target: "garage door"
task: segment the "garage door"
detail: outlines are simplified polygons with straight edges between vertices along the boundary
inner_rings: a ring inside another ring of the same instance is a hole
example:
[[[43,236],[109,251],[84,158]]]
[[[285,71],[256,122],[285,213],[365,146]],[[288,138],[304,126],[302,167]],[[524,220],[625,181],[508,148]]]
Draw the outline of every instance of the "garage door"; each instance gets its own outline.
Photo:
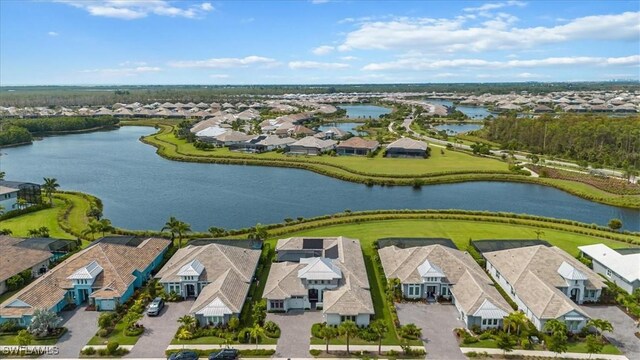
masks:
[[[289,309],[303,309],[304,307],[304,300],[301,296],[300,298],[295,297],[291,297],[293,298],[289,299],[288,304]]]
[[[100,303],[100,310],[106,310],[104,311],[111,310],[115,310],[116,308],[116,304],[115,300],[111,299],[113,300],[102,300]]]

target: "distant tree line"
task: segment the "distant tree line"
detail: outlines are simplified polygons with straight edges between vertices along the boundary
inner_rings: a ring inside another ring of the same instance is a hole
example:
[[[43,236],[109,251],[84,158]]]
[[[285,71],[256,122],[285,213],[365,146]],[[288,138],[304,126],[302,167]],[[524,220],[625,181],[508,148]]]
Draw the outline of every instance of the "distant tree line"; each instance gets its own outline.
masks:
[[[0,87],[0,106],[15,106],[19,107],[32,106],[92,106],[113,104],[117,102],[128,103],[138,102],[142,103],[165,102],[223,102],[228,100],[251,101],[252,96],[281,95],[290,93],[313,94],[325,93],[378,92],[427,92],[468,93],[478,95],[485,93],[502,94],[525,91],[531,93],[542,94],[558,91],[587,91],[591,90],[608,91],[622,90],[627,91],[637,91],[640,87],[639,82],[590,82],[568,83],[547,83],[527,82],[525,83],[502,83],[480,84],[476,83],[440,84],[373,84],[351,85],[288,85],[188,86],[121,86],[116,89],[108,86],[83,87],[77,86],[40,86],[18,87]]]
[[[84,117],[57,117],[53,118],[17,119],[0,119],[0,146],[5,146],[31,142],[34,135],[45,135],[51,133],[74,131],[78,131],[97,128],[105,128],[116,126],[119,120],[111,117],[98,118]]]
[[[538,118],[517,118],[513,116],[503,116],[491,121],[486,121],[484,129],[477,132],[484,138],[500,143],[504,148],[512,150],[524,150],[535,153],[551,155],[579,161],[585,165],[590,164],[596,167],[602,166],[640,169],[640,117],[632,116],[621,118],[613,118],[602,115],[579,115],[568,114],[557,117],[550,115],[545,115]]]

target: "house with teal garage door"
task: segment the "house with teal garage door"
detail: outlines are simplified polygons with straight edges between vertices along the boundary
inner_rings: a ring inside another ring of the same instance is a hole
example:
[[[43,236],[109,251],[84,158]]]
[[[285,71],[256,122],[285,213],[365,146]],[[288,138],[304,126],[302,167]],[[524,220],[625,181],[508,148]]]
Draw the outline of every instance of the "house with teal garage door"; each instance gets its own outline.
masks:
[[[160,238],[108,237],[96,241],[87,248],[73,255],[0,304],[0,324],[12,320],[16,321],[21,325],[29,325],[33,312],[37,309],[49,309],[58,313],[69,305],[82,306],[90,305],[99,311],[115,310],[118,305],[126,302],[145,281],[151,278],[152,271],[159,266],[171,242]]]

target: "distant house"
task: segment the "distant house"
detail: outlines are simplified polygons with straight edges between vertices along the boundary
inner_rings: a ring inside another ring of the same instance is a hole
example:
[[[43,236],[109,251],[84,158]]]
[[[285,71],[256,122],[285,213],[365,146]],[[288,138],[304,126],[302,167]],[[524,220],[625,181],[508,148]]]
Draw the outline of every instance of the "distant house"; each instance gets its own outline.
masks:
[[[378,149],[380,145],[377,141],[373,140],[366,140],[359,137],[352,137],[339,143],[336,148],[337,155],[367,155],[370,153],[374,152]]]
[[[350,136],[351,134],[336,127],[330,127],[328,129],[318,133],[313,136],[322,139],[324,139],[341,140],[346,138]]]
[[[76,241],[51,238],[16,238],[8,236],[0,236],[0,246],[15,246],[20,248],[46,251],[50,253],[51,260],[53,261],[70,252],[78,247]]]
[[[299,137],[312,136],[316,133],[313,130],[306,127],[302,125],[295,125],[287,129],[287,135],[293,137]],[[277,132],[276,130],[276,134],[278,134]]]
[[[281,137],[274,135],[267,135],[263,134],[255,137],[242,143],[235,144],[230,146],[230,150],[257,153],[261,153],[278,149],[284,149],[288,146],[296,142],[298,140],[288,137]]]
[[[17,204],[19,189],[17,188],[4,186],[0,185],[0,206],[2,207],[2,211],[8,211],[15,210],[18,208]]]
[[[428,148],[427,143],[409,138],[401,138],[393,142],[386,147],[386,157],[420,157],[425,158],[427,155],[427,150]]]
[[[289,153],[299,155],[317,155],[327,151],[330,151],[335,149],[337,142],[333,140],[324,140],[318,139],[312,136],[307,136],[289,145]]]
[[[600,276],[573,257],[556,247],[548,247],[544,245],[537,245],[483,253],[486,260],[486,269],[531,321],[538,330],[542,330],[547,320],[556,319],[562,321],[566,324],[569,331],[578,332],[585,326],[590,317],[578,304],[598,301],[605,285]]]
[[[451,299],[468,329],[476,325],[483,329],[492,328],[501,328],[503,319],[513,310],[496,289],[492,281],[470,255],[446,246],[437,244],[433,245],[400,248],[394,245],[388,246],[379,250],[379,255],[387,279],[398,278],[401,283],[403,296],[408,299],[425,299],[434,301],[439,297]]]
[[[0,180],[0,205],[4,206],[4,211],[9,211],[17,209],[18,200],[21,199],[25,201],[27,205],[42,204],[42,194],[41,187],[39,184],[24,182]]]
[[[13,319],[23,326],[29,324],[35,309],[47,309],[58,313],[69,304],[81,305],[86,304],[93,305],[98,310],[115,310],[117,305],[125,302],[133,295],[134,290],[141,287],[161,261],[170,244],[169,240],[156,238],[110,237],[98,240],[85,249],[73,255],[40,277],[0,305],[0,323]],[[42,256],[49,258],[50,254],[42,250]]]
[[[368,326],[374,311],[366,269],[359,240],[342,237],[331,238],[296,238],[280,239],[276,247],[276,255],[278,262],[272,264],[263,295],[267,302],[267,311],[309,310],[322,307],[324,321],[331,325],[338,325],[345,320],[352,320],[359,326]]]
[[[178,250],[175,254],[157,274],[156,277],[167,293],[173,292],[186,298],[196,299],[188,312],[193,315],[202,326],[211,325],[226,324],[232,316],[238,317],[245,301],[261,254],[261,250],[238,246],[204,242],[197,245],[190,245]]]
[[[635,248],[623,249],[612,249],[603,244],[586,245],[578,247],[582,253],[592,260],[593,270],[602,275],[629,293],[633,293],[636,289],[640,288],[640,249]]]
[[[208,139],[208,142],[218,146],[229,146],[234,145],[241,144],[253,138],[253,135],[248,135],[242,132],[237,131],[233,130],[228,130],[221,134]]]

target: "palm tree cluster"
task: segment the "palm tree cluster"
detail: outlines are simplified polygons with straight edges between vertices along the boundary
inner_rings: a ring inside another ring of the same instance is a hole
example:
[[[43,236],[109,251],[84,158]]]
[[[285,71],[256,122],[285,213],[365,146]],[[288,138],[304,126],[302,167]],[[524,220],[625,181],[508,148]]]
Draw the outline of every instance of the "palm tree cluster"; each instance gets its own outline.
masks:
[[[169,230],[171,234],[171,239],[174,240],[177,234],[178,240],[178,244],[181,249],[182,245],[182,241],[183,237],[186,233],[191,232],[191,228],[189,224],[185,222],[179,220],[172,215],[161,230],[162,233],[166,230]]]

